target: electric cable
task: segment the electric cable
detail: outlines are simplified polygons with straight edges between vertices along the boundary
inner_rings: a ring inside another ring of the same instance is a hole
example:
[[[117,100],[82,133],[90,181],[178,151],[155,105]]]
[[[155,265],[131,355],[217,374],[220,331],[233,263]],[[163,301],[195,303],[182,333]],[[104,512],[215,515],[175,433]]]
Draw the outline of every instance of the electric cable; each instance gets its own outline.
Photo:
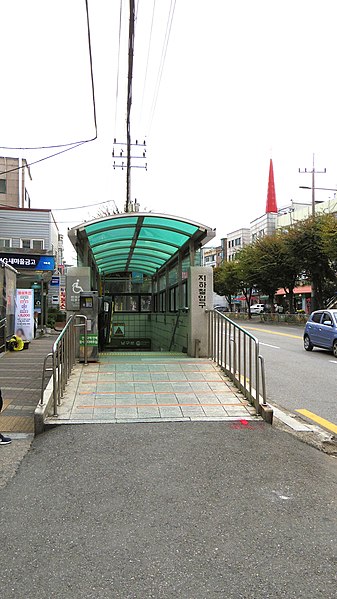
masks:
[[[60,144],[47,145],[47,146],[20,147],[0,146],[0,149],[9,150],[32,150],[49,149],[65,147],[67,151],[89,142],[96,140],[98,135],[97,124],[96,109],[95,92],[94,87],[93,66],[91,44],[91,38],[89,14],[88,0],[85,0],[88,45],[90,69],[91,85],[92,97],[93,113],[95,136],[89,139],[81,140]],[[60,154],[63,152],[58,152],[29,164],[6,171],[0,173],[0,175],[19,170]]]
[[[122,10],[122,0],[120,0],[120,4],[119,25],[119,31],[118,52],[118,61],[117,70],[116,87],[116,91],[115,112],[115,130],[116,132],[117,122],[117,109],[118,103],[119,87],[119,83],[120,61],[121,39],[121,32]]]
[[[148,49],[146,67],[144,81],[142,96],[140,114],[140,121],[142,121],[143,107],[144,101],[145,91],[147,80],[148,69],[149,63],[150,52],[152,41],[152,36],[154,20],[156,1],[157,0],[153,0],[152,19],[151,18],[150,35]]]
[[[171,31],[175,8],[176,0],[171,0],[171,2],[168,16],[165,34],[161,57],[160,64],[157,77],[153,102],[151,108],[148,129],[148,134],[149,136],[152,124],[157,102],[163,71],[165,63],[168,45]]]

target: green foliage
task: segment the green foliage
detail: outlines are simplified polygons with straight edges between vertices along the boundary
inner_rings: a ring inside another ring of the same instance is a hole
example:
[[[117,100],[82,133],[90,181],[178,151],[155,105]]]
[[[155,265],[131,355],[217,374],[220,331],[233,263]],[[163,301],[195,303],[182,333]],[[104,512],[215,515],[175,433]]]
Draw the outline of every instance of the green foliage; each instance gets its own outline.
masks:
[[[221,266],[214,269],[214,289],[216,293],[222,296],[225,296],[230,306],[231,306],[232,302],[232,297],[237,294],[240,289],[240,281],[238,275],[238,271],[237,264],[233,262],[224,262]]]
[[[240,289],[245,296],[249,307],[253,289],[269,296],[269,300],[272,305],[274,296],[278,288],[284,289],[290,306],[290,311],[293,312],[293,291],[296,285],[307,281],[311,282],[313,299],[312,309],[322,308],[328,299],[337,291],[337,221],[335,215],[329,214],[320,214],[297,223],[284,231],[279,231],[272,235],[259,238],[256,242],[243,248],[238,254],[236,262],[228,262],[215,271],[215,290],[219,289],[218,293],[227,295],[231,290],[234,294]]]
[[[50,328],[54,328],[56,322],[64,322],[66,318],[66,313],[61,311],[57,308],[53,307],[48,309],[48,311],[47,326]]]

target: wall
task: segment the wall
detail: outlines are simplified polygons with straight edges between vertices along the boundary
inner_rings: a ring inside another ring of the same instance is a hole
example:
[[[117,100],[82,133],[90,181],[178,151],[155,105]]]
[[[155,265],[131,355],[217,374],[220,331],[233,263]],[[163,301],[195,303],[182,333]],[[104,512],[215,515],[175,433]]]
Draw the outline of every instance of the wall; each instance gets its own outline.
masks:
[[[51,252],[51,234],[50,211],[46,210],[12,209],[0,209],[0,238],[11,239],[11,249],[16,250],[20,249],[20,239],[36,239],[44,241],[44,251]],[[40,254],[38,249],[33,252]],[[57,251],[57,243],[55,249]]]
[[[160,351],[187,352],[188,340],[188,314],[180,311],[178,314],[166,313],[151,314],[152,328],[153,350]]]
[[[167,351],[186,352],[187,346],[188,317],[186,313],[179,312],[179,315],[170,313],[151,313],[145,314],[133,313],[114,313],[112,318],[113,332],[119,327],[124,332],[124,336],[112,335],[113,342],[120,340],[125,341],[138,338],[151,340],[151,351]],[[143,348],[134,346],[135,350]],[[131,344],[128,349],[132,349]]]

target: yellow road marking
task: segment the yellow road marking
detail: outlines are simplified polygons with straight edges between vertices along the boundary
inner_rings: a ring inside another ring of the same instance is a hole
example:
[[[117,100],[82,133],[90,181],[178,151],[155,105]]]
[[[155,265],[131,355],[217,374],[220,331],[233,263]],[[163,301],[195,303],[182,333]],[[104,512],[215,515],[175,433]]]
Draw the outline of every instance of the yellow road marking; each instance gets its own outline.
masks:
[[[287,333],[278,332],[266,329],[257,328],[251,327],[245,327],[249,330],[259,331],[267,333],[274,335],[283,336],[298,339],[302,339],[302,335],[295,335]]]
[[[324,427],[325,428],[334,433],[337,433],[337,425],[315,414],[308,410],[304,409],[297,409],[295,411],[303,415]]]

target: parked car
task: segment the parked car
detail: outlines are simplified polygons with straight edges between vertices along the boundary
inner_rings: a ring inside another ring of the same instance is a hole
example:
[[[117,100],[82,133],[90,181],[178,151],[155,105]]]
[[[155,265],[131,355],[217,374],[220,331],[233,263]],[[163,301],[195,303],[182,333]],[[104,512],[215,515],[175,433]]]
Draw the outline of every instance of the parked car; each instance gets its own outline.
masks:
[[[216,310],[220,312],[228,312],[228,308],[224,306],[220,305],[215,305],[214,308],[214,310]]]
[[[303,339],[304,343],[304,349],[307,351],[311,351],[315,347],[326,349],[333,352],[333,356],[337,358],[337,310],[319,310],[312,312],[305,326]]]
[[[257,303],[252,305],[251,304],[250,310],[251,314],[259,314],[264,312],[265,310],[265,304],[261,304]]]

